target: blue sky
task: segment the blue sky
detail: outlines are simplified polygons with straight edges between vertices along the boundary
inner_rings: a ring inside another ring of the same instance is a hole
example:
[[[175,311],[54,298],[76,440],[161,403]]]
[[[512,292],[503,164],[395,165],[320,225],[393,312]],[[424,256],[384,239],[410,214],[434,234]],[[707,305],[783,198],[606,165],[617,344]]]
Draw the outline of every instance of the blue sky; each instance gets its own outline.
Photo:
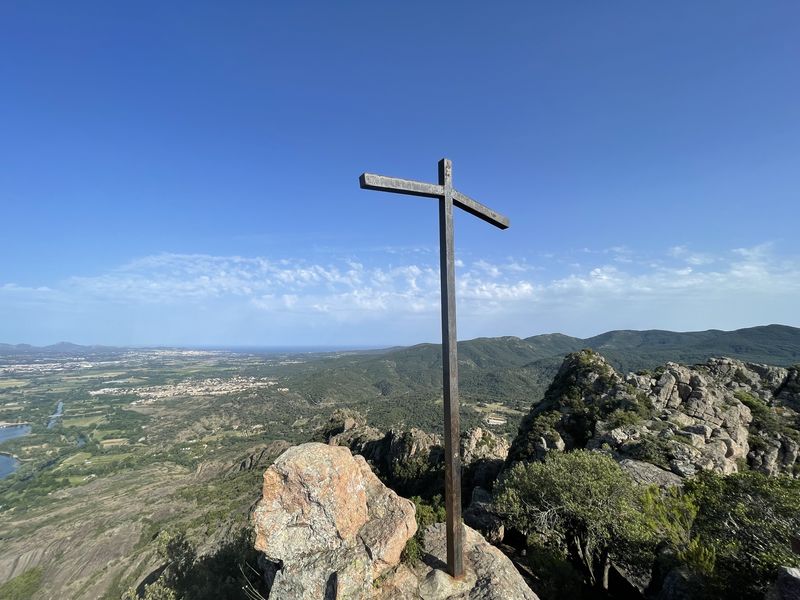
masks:
[[[726,329],[776,322],[799,326],[800,263],[797,212],[800,183],[800,6],[795,2],[592,3],[588,2],[473,3],[9,2],[0,5],[0,341],[40,343],[291,345],[406,344],[439,339],[436,201],[361,191],[356,180],[362,170],[433,181],[439,157],[453,159],[455,187],[511,217],[512,228],[502,232],[464,213],[457,216],[459,338],[558,332],[584,337],[615,328]]]

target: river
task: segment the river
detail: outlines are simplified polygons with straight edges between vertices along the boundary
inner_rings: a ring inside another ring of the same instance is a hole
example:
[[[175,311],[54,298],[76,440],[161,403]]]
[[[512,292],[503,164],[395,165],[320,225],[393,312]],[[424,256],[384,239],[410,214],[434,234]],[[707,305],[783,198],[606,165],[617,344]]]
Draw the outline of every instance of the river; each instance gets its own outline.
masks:
[[[29,434],[31,429],[29,425],[16,425],[14,426],[0,427],[0,445],[4,441]],[[15,471],[19,465],[19,461],[10,455],[0,453],[0,479],[7,477]]]
[[[63,401],[59,401],[57,404],[56,412],[50,416],[49,421],[47,427],[48,429],[52,429],[56,425],[63,414],[63,408],[64,404]]]

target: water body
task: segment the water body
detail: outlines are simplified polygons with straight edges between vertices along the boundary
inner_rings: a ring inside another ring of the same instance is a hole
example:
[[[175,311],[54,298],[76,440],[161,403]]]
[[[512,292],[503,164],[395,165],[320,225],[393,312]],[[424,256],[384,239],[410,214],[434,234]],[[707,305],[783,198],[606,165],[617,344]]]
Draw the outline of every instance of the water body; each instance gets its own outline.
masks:
[[[47,426],[48,429],[52,429],[56,425],[63,414],[63,408],[64,404],[63,401],[59,401],[57,405],[56,412],[51,416]]]
[[[31,428],[27,425],[18,425],[20,426],[0,427],[0,444],[4,441],[29,434]],[[4,454],[0,454],[0,480],[13,473],[19,467],[19,461],[10,455]]]

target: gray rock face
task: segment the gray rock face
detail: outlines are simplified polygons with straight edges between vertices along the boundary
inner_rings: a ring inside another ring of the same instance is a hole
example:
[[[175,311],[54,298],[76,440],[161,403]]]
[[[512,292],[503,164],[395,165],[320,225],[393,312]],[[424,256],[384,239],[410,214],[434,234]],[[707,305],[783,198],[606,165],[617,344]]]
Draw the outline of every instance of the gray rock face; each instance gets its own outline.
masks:
[[[585,350],[568,356],[542,402],[527,416],[510,452],[511,460],[543,459],[546,452],[581,448],[607,450],[620,460],[629,459],[656,465],[681,477],[690,477],[704,469],[724,474],[736,473],[744,461],[752,468],[768,474],[800,475],[800,413],[794,407],[800,408],[800,376],[798,370],[747,363],[729,358],[714,358],[705,364],[691,367],[668,363],[653,374],[632,374],[622,377],[596,352]],[[643,467],[630,463],[633,471],[642,471]],[[664,479],[657,471],[649,474]],[[641,472],[644,481],[650,476]]]
[[[683,568],[677,568],[670,571],[667,575],[660,591],[656,600],[694,600],[700,596],[697,583],[689,572]]]
[[[691,475],[700,470],[713,470],[727,475],[738,470],[737,461],[746,457],[748,452],[748,426],[752,419],[750,409],[732,395],[733,394],[707,373],[672,363],[667,363],[664,373],[650,390],[642,390],[650,400],[655,410],[662,413],[657,419],[663,421],[666,416],[667,428],[661,428],[654,418],[651,425],[674,434],[664,443],[670,456],[670,468],[681,476]]]
[[[794,367],[789,370],[786,377],[777,387],[775,393],[776,399],[782,404],[790,407],[796,411],[800,411],[800,369]]]
[[[407,431],[391,430],[388,436],[388,459],[391,470],[398,465],[402,465],[414,460],[420,460],[432,465],[438,464],[443,461],[443,444],[439,435],[414,428]]]
[[[362,455],[368,460],[377,464],[383,460],[387,452],[386,444],[384,444],[385,433],[366,425],[366,419],[358,412],[347,409],[341,409],[334,412],[327,423],[319,433],[321,438],[329,444],[348,447],[355,453]]]
[[[752,435],[753,445],[758,444],[748,455],[748,460],[751,468],[769,475],[794,474],[794,466],[798,461],[798,455],[800,451],[800,445],[794,440],[779,433],[771,436],[764,433]]]
[[[487,430],[478,427],[469,430],[461,436],[461,454],[465,480],[476,486],[491,488],[501,469],[508,455],[509,443],[503,438]]]
[[[508,558],[498,549],[487,542],[480,534],[465,526],[465,549],[464,553],[465,575],[462,580],[455,581],[444,572],[446,561],[446,539],[444,524],[435,524],[425,530],[425,555],[420,563],[413,565],[402,565],[382,581],[374,596],[375,600],[538,600],[536,594],[529,588]]]
[[[778,578],[766,596],[766,600],[800,600],[800,568],[781,567],[778,574]]]
[[[471,500],[469,505],[464,513],[464,522],[471,527],[477,530],[492,544],[499,544],[503,539],[505,532],[503,521],[494,512],[493,502],[491,494],[486,490],[480,487],[475,487],[473,490]]]
[[[320,433],[323,440],[332,445],[346,446],[354,453],[362,455],[385,476],[393,479],[398,472],[413,464],[421,470],[436,471],[444,468],[443,443],[440,436],[415,428],[407,430],[393,429],[385,433],[367,425],[365,418],[352,410],[339,410],[334,412],[329,421]],[[509,449],[508,441],[488,430],[478,427],[469,430],[462,435],[460,447],[464,472],[464,481],[473,486],[491,487],[506,459]],[[564,442],[559,439],[562,450]]]
[[[290,445],[288,442],[281,440],[272,442],[266,446],[255,451],[243,458],[237,463],[228,468],[226,475],[234,475],[240,472],[245,471],[262,468],[277,456],[287,449]]]
[[[503,438],[487,430],[478,427],[468,430],[462,437],[461,442],[461,454],[463,464],[467,465],[484,460],[499,460],[504,461],[507,456],[509,448],[509,443]]]
[[[384,486],[372,472],[363,457],[351,455],[349,449],[310,442],[285,451],[264,474],[263,494],[253,513],[256,536],[256,549],[262,551],[268,560],[283,565],[274,576],[271,597],[289,600],[307,598],[366,598],[374,580],[396,564],[407,541],[416,531],[414,505]]]
[[[619,464],[631,477],[635,481],[641,485],[656,485],[662,488],[667,488],[681,485],[682,481],[681,477],[670,471],[665,470],[655,465],[643,461],[639,461],[631,459],[622,459]]]

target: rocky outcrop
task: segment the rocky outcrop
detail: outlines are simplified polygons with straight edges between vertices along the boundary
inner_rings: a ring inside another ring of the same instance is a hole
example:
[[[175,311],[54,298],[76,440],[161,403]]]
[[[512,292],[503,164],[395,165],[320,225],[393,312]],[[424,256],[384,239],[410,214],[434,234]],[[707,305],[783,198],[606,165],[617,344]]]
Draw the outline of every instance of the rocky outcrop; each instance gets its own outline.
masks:
[[[778,432],[771,433],[755,431],[751,436],[750,441],[752,448],[748,456],[748,462],[753,469],[769,475],[789,474],[796,475],[795,465],[797,465],[800,454],[800,445],[797,441]]]
[[[498,475],[508,455],[510,445],[507,440],[483,428],[477,427],[467,431],[461,438],[461,451],[462,463],[465,473],[464,479],[474,486],[490,489]]]
[[[407,541],[416,531],[413,504],[384,486],[372,472],[363,457],[352,455],[348,449],[319,443],[310,443],[290,448],[280,456],[264,474],[263,494],[253,513],[256,535],[256,549],[262,551],[268,560],[280,566],[273,580],[271,597],[285,599],[318,598],[362,598],[374,580],[399,562],[401,553]]]
[[[501,518],[495,513],[492,496],[488,491],[480,487],[475,487],[473,490],[471,500],[467,508],[464,513],[464,522],[477,530],[492,544],[498,544],[503,541],[505,530],[504,524]]]
[[[401,552],[416,529],[413,504],[386,488],[372,472],[363,457],[354,455],[346,448],[317,443],[309,443],[287,449],[265,472],[263,494],[253,513],[257,549],[263,552],[265,579],[271,588],[270,599],[291,600],[305,598],[364,600],[374,599],[387,600],[537,600],[509,559],[474,530],[465,526],[464,547],[465,578],[454,580],[446,573],[446,540],[444,524],[436,524],[425,530],[422,559],[412,563],[400,563]]]
[[[363,456],[381,475],[385,479],[403,489],[403,484],[415,479],[423,479],[443,469],[443,451],[442,442],[439,436],[416,428],[405,430],[394,428],[387,432],[383,432],[366,424],[366,420],[360,413],[347,409],[334,411],[326,425],[318,431],[316,438],[331,445],[346,446],[354,453]]]
[[[780,384],[776,386],[775,392],[774,396],[778,402],[791,408],[796,411],[800,411],[800,367],[794,367],[789,369],[785,378]]]
[[[463,464],[467,465],[476,463],[485,460],[499,460],[504,461],[507,456],[509,448],[509,443],[503,438],[490,431],[477,427],[468,431],[462,436],[461,443],[461,452]]]
[[[419,464],[420,469],[435,468],[439,465],[443,465],[443,444],[441,438],[437,434],[429,433],[417,428],[412,428],[408,430],[400,430],[392,429],[387,435],[388,450],[387,457],[389,472],[396,476],[413,464]]]
[[[357,412],[350,410],[337,410],[331,416],[328,422],[318,433],[318,439],[332,445],[346,446],[354,453],[362,455],[384,478],[406,494],[418,493],[415,487],[424,489],[438,477],[442,477],[444,466],[443,443],[439,435],[416,428],[404,429],[394,428],[385,433],[366,424],[366,419]],[[502,467],[508,454],[509,444],[507,440],[485,429],[477,427],[469,430],[462,435],[460,446],[463,470],[463,480],[468,487],[480,486],[490,488]]]
[[[356,411],[349,409],[340,409],[333,412],[328,421],[317,433],[316,439],[331,445],[344,446],[350,448],[352,452],[361,455],[374,464],[383,462],[386,451],[384,440],[385,433],[375,428],[367,426],[365,417]]]
[[[543,459],[548,452],[584,448],[608,451],[625,463],[635,479],[665,485],[674,485],[674,480],[663,474],[668,471],[680,477],[689,477],[703,469],[725,474],[737,472],[742,464],[768,474],[799,475],[800,437],[798,414],[793,407],[800,406],[800,385],[796,370],[749,363],[727,358],[710,359],[706,364],[691,367],[669,363],[655,371],[623,376],[615,371],[602,356],[591,350],[584,350],[567,356],[543,400],[525,418],[510,450],[509,461]],[[661,471],[644,467],[644,462]]]
[[[498,549],[487,542],[480,534],[465,526],[464,547],[464,560],[465,574],[462,580],[454,580],[443,570],[446,564],[446,537],[444,524],[435,524],[426,529],[423,560],[411,565],[402,564],[382,581],[374,596],[375,600],[538,600],[537,596],[527,585],[508,558]]]
[[[226,475],[230,476],[245,471],[263,468],[269,464],[279,455],[287,449],[291,445],[283,440],[276,440],[263,447],[258,448],[248,454],[227,469]]]

